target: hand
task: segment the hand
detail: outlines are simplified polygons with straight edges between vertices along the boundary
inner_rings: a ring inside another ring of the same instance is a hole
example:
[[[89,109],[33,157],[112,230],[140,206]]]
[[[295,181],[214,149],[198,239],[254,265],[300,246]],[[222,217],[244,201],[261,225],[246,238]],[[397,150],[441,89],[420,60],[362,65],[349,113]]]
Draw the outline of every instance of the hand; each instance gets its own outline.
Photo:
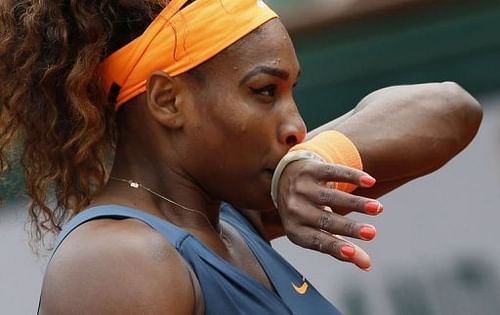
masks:
[[[343,215],[353,211],[373,215],[379,215],[383,210],[383,206],[376,200],[350,194],[329,187],[329,182],[345,182],[368,188],[375,184],[375,179],[366,173],[346,166],[329,164],[311,160],[299,160],[289,164],[284,171],[278,185],[278,209],[286,235],[294,243],[302,247],[328,254],[340,260],[353,263],[363,270],[369,270],[371,266],[371,260],[367,253],[359,247],[343,238],[342,236],[350,237],[368,241],[374,239],[376,231],[374,226],[357,222]]]

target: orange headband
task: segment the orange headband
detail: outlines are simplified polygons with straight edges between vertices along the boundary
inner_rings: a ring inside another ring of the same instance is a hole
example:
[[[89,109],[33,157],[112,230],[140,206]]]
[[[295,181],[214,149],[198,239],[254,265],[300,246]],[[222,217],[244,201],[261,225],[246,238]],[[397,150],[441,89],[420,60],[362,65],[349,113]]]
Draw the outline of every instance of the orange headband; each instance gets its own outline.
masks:
[[[101,70],[105,91],[113,96],[116,102],[116,110],[127,101],[145,92],[146,88],[146,83],[151,73],[157,70],[161,70],[172,76],[181,74],[195,67],[211,58],[263,24],[278,16],[261,0],[198,0],[181,9],[188,0],[172,0],[141,36],[137,38],[105,59],[101,65]]]

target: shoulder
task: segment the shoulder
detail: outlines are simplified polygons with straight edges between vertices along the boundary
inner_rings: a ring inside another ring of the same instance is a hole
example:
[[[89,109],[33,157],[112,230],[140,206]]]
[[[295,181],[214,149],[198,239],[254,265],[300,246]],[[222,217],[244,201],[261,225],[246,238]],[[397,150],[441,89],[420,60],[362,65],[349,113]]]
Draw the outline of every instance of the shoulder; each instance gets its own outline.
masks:
[[[79,313],[84,310],[90,314],[104,313],[109,314],[157,314],[161,313],[178,314],[192,314],[195,301],[193,287],[188,267],[176,250],[163,236],[146,225],[136,220],[113,220],[106,219],[87,222],[71,233],[57,251],[48,268],[42,290],[42,314],[56,314]]]

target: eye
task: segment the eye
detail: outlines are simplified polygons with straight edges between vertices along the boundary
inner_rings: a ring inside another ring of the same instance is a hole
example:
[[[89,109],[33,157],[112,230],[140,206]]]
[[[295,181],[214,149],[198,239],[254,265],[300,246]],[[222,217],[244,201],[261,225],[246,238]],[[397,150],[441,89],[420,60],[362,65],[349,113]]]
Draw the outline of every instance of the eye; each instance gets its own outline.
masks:
[[[276,85],[272,84],[273,85],[268,85],[264,87],[256,89],[252,88],[251,89],[252,93],[268,97],[274,97],[276,92]]]

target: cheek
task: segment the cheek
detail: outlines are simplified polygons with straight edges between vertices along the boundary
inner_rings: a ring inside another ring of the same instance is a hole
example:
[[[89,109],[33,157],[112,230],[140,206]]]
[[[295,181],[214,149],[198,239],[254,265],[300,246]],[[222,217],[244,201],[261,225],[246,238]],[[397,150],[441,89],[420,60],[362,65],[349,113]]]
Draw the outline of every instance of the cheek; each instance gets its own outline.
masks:
[[[203,110],[199,112],[196,142],[200,152],[199,158],[201,162],[211,166],[204,169],[204,178],[208,180],[213,176],[228,183],[235,181],[255,181],[259,171],[269,165],[269,157],[275,142],[277,135],[272,113],[266,108],[250,103],[246,97],[232,91],[226,93],[218,92],[218,96],[205,101]]]
[[[272,206],[269,193],[271,179],[266,177],[263,169],[269,165],[270,155],[270,143],[261,132],[264,127],[257,123],[237,118],[233,118],[223,124],[226,132],[221,132],[217,138],[208,139],[204,151],[198,157],[201,162],[198,175],[200,182],[211,196],[231,203],[239,207],[256,208],[267,208]]]
[[[226,140],[223,142],[232,141],[247,141],[260,136],[265,126],[267,113],[260,108],[251,105],[244,96],[239,95],[234,91],[222,94],[217,99],[217,103],[214,103],[206,114],[210,128],[214,129],[213,133],[218,133]]]

